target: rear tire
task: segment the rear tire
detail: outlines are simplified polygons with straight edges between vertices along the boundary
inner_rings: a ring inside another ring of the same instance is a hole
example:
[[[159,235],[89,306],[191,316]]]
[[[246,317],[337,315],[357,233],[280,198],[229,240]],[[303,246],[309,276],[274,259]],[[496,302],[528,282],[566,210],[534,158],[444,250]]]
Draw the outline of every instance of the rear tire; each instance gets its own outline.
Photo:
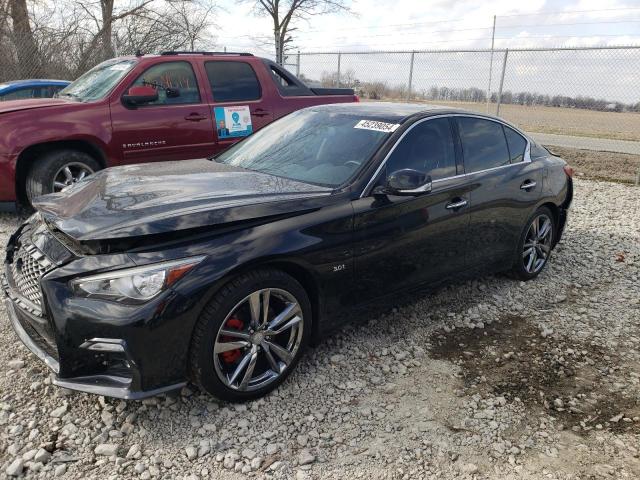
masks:
[[[224,285],[203,310],[194,330],[190,352],[190,371],[192,381],[209,394],[228,401],[244,401],[262,397],[280,385],[294,369],[308,344],[311,335],[312,311],[308,296],[303,287],[292,277],[281,271],[273,269],[261,269],[238,276]]]
[[[522,233],[519,241],[511,272],[514,277],[521,280],[526,281],[530,280],[538,276],[545,267],[549,260],[556,236],[556,232],[557,228],[554,216],[549,208],[545,207],[540,207],[530,216]]]
[[[90,155],[81,151],[65,149],[54,151],[43,155],[35,159],[32,167],[26,176],[25,191],[29,203],[39,196],[57,191],[80,180],[92,173],[101,169],[101,165]]]

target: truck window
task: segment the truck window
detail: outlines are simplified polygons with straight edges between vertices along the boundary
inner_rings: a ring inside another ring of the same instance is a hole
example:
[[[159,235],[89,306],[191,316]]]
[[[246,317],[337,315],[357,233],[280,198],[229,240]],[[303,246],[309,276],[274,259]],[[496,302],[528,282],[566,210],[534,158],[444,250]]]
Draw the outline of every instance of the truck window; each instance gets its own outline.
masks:
[[[252,67],[247,62],[231,61],[210,61],[205,63],[205,68],[210,84],[215,102],[231,102],[256,100],[261,98],[261,89],[260,84]]]
[[[147,105],[170,105],[200,103],[200,93],[193,69],[190,63],[185,61],[176,61],[157,64],[148,69],[134,82],[133,86],[139,86],[146,85],[155,87],[158,92],[158,100]]]

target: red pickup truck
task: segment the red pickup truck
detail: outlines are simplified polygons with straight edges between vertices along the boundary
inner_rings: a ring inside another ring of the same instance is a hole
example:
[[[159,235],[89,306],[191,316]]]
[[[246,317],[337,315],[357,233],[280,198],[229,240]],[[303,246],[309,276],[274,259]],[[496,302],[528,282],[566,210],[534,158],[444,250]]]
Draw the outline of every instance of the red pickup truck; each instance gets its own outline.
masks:
[[[59,93],[57,98],[9,101],[0,104],[0,209],[12,208],[41,194],[57,191],[95,171],[110,166],[145,162],[188,159],[209,156],[224,150],[244,136],[293,111],[312,105],[359,101],[351,89],[310,89],[285,69],[269,60],[242,53],[190,52],[166,52],[159,55],[141,55],[111,59],[90,70]]]

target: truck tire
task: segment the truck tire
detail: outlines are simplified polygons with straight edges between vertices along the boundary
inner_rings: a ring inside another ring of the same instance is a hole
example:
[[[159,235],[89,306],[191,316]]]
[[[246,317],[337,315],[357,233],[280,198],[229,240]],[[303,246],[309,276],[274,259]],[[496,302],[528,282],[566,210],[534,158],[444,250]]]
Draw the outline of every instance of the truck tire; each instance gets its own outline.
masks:
[[[63,149],[54,151],[35,158],[32,168],[28,172],[25,185],[25,192],[29,203],[38,196],[59,191],[63,188],[76,182],[96,171],[101,169],[101,165],[93,157],[86,153],[78,150]]]

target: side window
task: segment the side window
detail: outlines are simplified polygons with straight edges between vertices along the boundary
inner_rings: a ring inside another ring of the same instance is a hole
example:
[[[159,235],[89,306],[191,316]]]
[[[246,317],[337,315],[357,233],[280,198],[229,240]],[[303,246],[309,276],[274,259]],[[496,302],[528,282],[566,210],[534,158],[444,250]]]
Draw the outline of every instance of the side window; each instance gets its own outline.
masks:
[[[466,117],[461,117],[457,119],[463,151],[466,172],[470,173],[510,164],[510,159],[506,141],[501,124],[493,121],[478,118]]]
[[[276,66],[271,65],[270,68],[271,72],[275,79],[277,84],[281,87],[286,88],[294,88],[298,86],[289,78],[285,74],[275,67]]]
[[[456,175],[456,166],[454,142],[450,124],[448,118],[439,118],[425,121],[415,126],[404,136],[387,161],[387,174],[398,170],[408,168],[424,172],[429,175],[435,180],[450,177]]]
[[[215,102],[231,102],[256,100],[261,98],[261,91],[260,84],[253,69],[248,63],[239,61],[211,61],[205,63],[205,69],[208,77]]]
[[[149,103],[148,105],[170,105],[200,103],[200,93],[192,66],[189,62],[180,61],[178,62],[168,62],[155,65],[146,70],[134,83],[133,86],[151,86],[156,88],[159,97],[157,101]]]
[[[511,163],[516,163],[520,162],[524,160],[524,155],[526,147],[526,140],[518,133],[509,127],[503,126],[509,150]]]
[[[1,97],[3,101],[26,99],[36,98],[34,95],[34,88],[24,88],[22,89],[13,91]]]

